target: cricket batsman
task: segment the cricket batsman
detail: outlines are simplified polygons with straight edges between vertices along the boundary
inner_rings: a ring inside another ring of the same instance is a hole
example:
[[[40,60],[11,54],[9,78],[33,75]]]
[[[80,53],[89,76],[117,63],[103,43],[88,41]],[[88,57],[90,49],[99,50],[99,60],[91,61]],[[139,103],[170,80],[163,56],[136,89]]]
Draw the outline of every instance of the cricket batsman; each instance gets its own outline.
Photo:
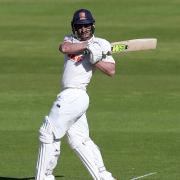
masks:
[[[57,96],[57,98],[53,104],[48,116],[46,116],[39,131],[40,133],[39,137],[40,143],[39,151],[36,169],[36,180],[54,180],[53,171],[57,164],[57,161],[60,155],[60,150],[61,140],[65,135],[70,146],[80,159],[94,180],[116,180],[106,168],[103,161],[100,150],[90,137],[89,134],[89,129],[86,114],[89,104],[89,98],[86,89],[91,79],[93,73],[98,69],[108,76],[113,76],[115,73],[115,62],[112,56],[107,52],[111,51],[111,45],[107,40],[100,38],[94,36],[95,28],[95,20],[89,10],[85,9],[79,9],[74,14],[71,22],[72,34],[64,36],[64,41],[60,44],[59,49],[64,55],[64,69],[62,78],[61,91]]]

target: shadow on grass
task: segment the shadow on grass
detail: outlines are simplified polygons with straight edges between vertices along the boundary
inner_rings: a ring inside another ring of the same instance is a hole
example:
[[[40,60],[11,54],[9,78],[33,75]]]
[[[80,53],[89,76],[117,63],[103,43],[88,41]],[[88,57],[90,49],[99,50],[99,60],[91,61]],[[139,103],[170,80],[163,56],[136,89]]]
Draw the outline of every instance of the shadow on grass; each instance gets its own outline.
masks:
[[[0,180],[33,180],[36,178],[34,177],[30,177],[20,178],[6,177],[0,177]],[[57,178],[64,178],[63,174],[62,176],[54,176]]]

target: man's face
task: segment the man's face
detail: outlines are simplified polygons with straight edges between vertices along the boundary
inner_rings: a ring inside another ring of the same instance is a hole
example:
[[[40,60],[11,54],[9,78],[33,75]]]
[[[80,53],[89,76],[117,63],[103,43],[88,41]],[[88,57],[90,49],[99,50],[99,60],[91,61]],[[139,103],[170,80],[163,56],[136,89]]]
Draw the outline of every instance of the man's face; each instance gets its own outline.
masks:
[[[79,24],[76,24],[75,26],[75,30],[77,33],[78,38],[82,41],[84,41],[89,40],[92,36],[92,24],[81,24],[83,25]]]

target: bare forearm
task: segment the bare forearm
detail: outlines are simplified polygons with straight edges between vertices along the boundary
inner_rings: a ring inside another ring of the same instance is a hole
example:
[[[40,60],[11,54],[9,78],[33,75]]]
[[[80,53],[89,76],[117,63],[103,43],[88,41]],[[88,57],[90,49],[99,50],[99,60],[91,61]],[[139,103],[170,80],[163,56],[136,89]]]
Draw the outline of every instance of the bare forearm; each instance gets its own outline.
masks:
[[[60,52],[61,52],[65,54],[69,54],[67,53],[71,54],[75,54],[81,52],[85,50],[87,46],[87,42],[85,41],[81,43],[75,43],[65,42],[61,44],[60,44],[59,48]]]
[[[113,76],[115,73],[115,64],[113,63],[100,61],[95,64],[96,68],[97,68],[104,73],[109,76]]]

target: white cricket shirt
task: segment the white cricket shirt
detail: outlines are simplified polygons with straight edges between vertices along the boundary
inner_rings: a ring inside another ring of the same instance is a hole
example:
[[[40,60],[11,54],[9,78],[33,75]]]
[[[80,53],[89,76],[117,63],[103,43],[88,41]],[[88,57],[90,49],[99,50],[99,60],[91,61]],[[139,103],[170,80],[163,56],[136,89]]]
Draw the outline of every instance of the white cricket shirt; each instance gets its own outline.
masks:
[[[89,54],[84,55],[82,54],[74,55],[76,54],[65,54],[64,59],[64,69],[62,79],[62,89],[71,88],[78,88],[86,90],[86,88],[90,81],[93,73],[95,69],[94,65],[91,64],[89,60],[90,57]],[[109,42],[104,39],[100,38],[92,37],[91,41],[95,41],[99,43],[102,49],[102,50],[106,52],[111,51],[111,46]],[[76,43],[80,43],[82,42],[78,40],[72,35],[67,35],[69,36],[65,36],[64,41],[67,42]],[[105,59],[103,59],[103,61],[115,63],[115,62],[112,56],[107,56],[107,58]]]

